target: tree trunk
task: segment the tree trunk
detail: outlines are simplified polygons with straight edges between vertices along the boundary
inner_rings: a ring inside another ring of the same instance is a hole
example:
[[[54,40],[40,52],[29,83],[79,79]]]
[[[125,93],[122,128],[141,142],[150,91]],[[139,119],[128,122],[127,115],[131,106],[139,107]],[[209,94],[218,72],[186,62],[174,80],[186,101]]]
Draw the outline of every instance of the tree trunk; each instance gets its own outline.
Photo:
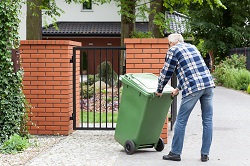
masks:
[[[135,30],[135,7],[136,1],[132,0],[121,0],[121,46],[124,46],[124,38],[127,38],[131,37],[131,33]],[[128,16],[123,13],[124,12],[128,13],[131,17],[126,17]]]
[[[165,10],[163,4],[163,0],[154,0],[156,1],[151,1],[150,3],[150,7],[149,22],[149,32],[150,30],[155,38],[160,38],[164,37],[161,33],[159,28],[158,26],[154,24],[154,20],[156,13],[160,13],[160,12],[164,13]]]
[[[26,25],[26,39],[29,40],[41,40],[42,38],[42,15],[41,11],[39,7],[40,6],[42,1],[40,0],[27,0],[27,8]],[[36,4],[35,5],[35,7],[29,7],[31,6],[30,3]]]
[[[133,31],[135,31],[135,7],[136,1],[132,0],[121,0],[121,46],[123,47],[125,46],[124,41],[125,38],[130,38]],[[125,61],[125,55],[124,51],[121,51],[120,66],[120,73],[124,73]],[[126,11],[132,17],[128,17],[122,12]]]
[[[209,54],[211,58],[211,71],[214,72],[215,68],[215,64],[214,66],[215,61],[214,54],[213,55],[213,50],[211,50],[210,49]]]

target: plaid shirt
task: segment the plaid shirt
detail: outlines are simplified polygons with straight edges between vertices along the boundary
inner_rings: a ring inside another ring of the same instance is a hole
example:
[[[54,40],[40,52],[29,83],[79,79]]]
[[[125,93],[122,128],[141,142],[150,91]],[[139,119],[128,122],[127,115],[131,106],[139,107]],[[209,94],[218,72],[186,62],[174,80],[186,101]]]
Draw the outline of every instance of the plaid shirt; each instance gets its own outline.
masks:
[[[210,87],[215,87],[215,85],[213,81],[213,79],[200,53],[195,46],[187,43],[177,43],[175,46],[171,47],[167,53],[165,60],[165,63],[161,71],[160,75],[158,79],[158,85],[157,92],[160,93],[162,92],[164,87],[172,76],[173,72],[176,72],[177,77],[179,81],[179,83],[177,87],[178,89],[182,90],[182,97],[184,97],[194,92]]]

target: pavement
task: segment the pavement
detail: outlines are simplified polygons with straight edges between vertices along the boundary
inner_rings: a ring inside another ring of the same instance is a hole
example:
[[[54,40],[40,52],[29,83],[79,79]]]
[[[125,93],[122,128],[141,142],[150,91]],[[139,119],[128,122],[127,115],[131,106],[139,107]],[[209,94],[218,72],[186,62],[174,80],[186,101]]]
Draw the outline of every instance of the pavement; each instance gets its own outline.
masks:
[[[190,116],[187,126],[182,157],[182,161],[178,162],[162,160],[162,156],[168,153],[170,149],[173,132],[169,130],[169,143],[165,145],[165,149],[161,152],[157,152],[153,149],[140,150],[136,153],[132,155],[126,155],[122,146],[117,143],[114,139],[114,131],[77,131],[61,141],[48,150],[43,152],[26,164],[27,166],[60,165],[66,165],[93,166],[97,165],[104,166],[166,166],[198,166],[202,165],[211,166],[239,166],[250,165],[250,95],[242,92],[224,88],[222,87],[216,87],[214,97],[214,126],[213,141],[210,153],[210,160],[204,164],[200,160],[200,153],[202,130],[200,105],[198,102]],[[180,102],[180,95],[178,98],[178,102]]]

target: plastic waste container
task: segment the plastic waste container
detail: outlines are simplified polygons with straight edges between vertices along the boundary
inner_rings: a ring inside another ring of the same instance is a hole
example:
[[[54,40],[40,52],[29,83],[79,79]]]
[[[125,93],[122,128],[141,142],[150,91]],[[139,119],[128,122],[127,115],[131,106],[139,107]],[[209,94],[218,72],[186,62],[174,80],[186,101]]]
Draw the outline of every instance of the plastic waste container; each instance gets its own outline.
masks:
[[[172,100],[171,94],[173,89],[170,85],[166,85],[163,91],[163,95],[161,97],[155,96],[155,92],[157,88],[158,82],[158,78],[156,75],[148,73],[142,73],[138,74],[127,74],[119,77],[123,84],[123,88],[117,123],[115,133],[115,140],[124,147],[126,154],[133,154],[137,149],[146,148],[152,148],[154,147],[156,151],[162,151],[164,148],[164,143],[160,136],[169,108],[171,104]]]

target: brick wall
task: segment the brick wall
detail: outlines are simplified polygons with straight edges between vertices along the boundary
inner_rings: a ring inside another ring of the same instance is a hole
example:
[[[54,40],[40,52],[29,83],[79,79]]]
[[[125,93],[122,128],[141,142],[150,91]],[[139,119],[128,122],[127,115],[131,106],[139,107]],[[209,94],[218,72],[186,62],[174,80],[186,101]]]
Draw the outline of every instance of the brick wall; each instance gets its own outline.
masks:
[[[167,53],[168,47],[168,40],[166,39],[125,39],[126,49],[126,73],[152,73],[158,75],[159,75],[165,61],[166,51]],[[163,138],[165,143],[167,143],[167,141],[168,135],[167,137],[168,129],[168,119],[166,119],[165,123],[162,130],[161,138]]]
[[[63,40],[28,40],[24,41],[21,41],[20,51],[21,55],[21,65],[24,69],[23,90],[28,102],[30,103],[31,108],[31,112],[29,115],[29,119],[28,128],[31,134],[58,134],[67,135],[73,131],[72,123],[69,119],[73,111],[72,96],[73,83],[72,82],[73,77],[72,74],[72,63],[69,63],[73,53],[72,49],[75,45],[80,47],[81,43]],[[79,56],[77,56],[78,66],[76,75],[78,76],[77,80],[79,80]],[[77,81],[77,93],[79,96],[79,81]],[[79,100],[77,102],[78,113],[80,111]],[[79,99],[78,95],[77,99]]]

